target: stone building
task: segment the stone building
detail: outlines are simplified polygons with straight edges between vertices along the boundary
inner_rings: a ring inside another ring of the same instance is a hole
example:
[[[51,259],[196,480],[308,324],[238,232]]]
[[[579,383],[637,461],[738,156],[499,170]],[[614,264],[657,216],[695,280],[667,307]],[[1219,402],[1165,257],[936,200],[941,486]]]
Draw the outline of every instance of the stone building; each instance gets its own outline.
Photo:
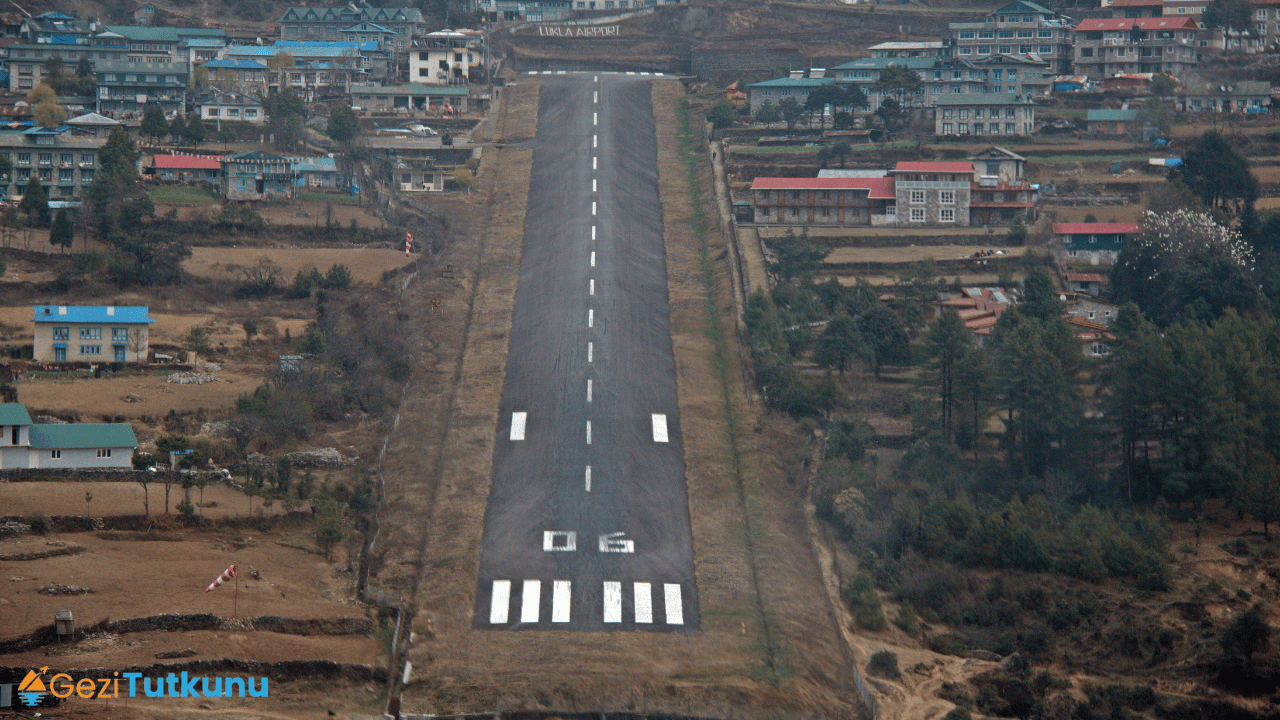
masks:
[[[1036,3],[1025,0],[1015,0],[988,14],[981,23],[950,23],[950,41],[954,47],[953,56],[965,59],[976,59],[995,54],[1025,56],[1033,56],[1048,63],[1054,74],[1069,74],[1072,60],[1071,45],[1071,20]]]
[[[1030,97],[991,93],[945,95],[935,99],[935,136],[1027,136],[1035,133],[1035,105]]]

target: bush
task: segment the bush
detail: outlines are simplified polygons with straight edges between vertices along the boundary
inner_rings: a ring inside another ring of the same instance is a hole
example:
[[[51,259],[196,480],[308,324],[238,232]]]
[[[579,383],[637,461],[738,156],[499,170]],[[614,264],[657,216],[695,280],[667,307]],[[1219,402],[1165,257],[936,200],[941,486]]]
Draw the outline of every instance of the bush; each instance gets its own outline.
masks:
[[[192,517],[195,513],[195,508],[192,502],[184,498],[181,502],[178,503],[176,507],[180,514],[185,517]]]
[[[866,667],[867,673],[880,677],[893,680],[900,679],[901,675],[898,665],[898,658],[896,654],[887,650],[881,650],[872,655]]]
[[[844,589],[844,597],[854,611],[856,621],[859,627],[869,630],[878,631],[884,630],[887,626],[879,598],[876,594],[871,578],[865,573],[859,573],[852,578]]]
[[[909,601],[904,601],[899,608],[894,624],[910,636],[916,636],[920,630],[918,618],[916,611]]]
[[[944,716],[943,720],[971,720],[972,716],[970,710],[965,707],[957,706]]]
[[[349,268],[343,264],[334,264],[324,276],[319,285],[325,289],[338,290],[349,288],[352,283],[353,277]]]
[[[36,513],[30,515],[23,519],[23,523],[29,526],[32,532],[42,535],[47,535],[51,529],[51,524],[48,518],[44,514]]]

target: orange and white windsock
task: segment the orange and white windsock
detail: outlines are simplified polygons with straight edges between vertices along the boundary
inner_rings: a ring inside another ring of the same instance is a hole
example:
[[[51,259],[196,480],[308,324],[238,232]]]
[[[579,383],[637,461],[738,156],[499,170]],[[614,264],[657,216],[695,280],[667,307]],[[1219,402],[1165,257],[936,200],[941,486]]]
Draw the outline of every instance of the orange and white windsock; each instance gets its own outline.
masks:
[[[206,588],[206,593],[210,592],[224,583],[237,577],[236,566],[232,564],[217,578]]]

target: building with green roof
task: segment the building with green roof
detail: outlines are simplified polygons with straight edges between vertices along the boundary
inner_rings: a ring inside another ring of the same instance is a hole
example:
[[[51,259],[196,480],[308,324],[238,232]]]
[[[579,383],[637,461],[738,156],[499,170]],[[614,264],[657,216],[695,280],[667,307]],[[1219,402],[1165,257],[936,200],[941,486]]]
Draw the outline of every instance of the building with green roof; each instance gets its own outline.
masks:
[[[64,469],[131,468],[133,454],[139,444],[130,423],[35,424],[24,405],[17,403],[1,403],[0,408],[0,470],[44,468],[59,468]]]

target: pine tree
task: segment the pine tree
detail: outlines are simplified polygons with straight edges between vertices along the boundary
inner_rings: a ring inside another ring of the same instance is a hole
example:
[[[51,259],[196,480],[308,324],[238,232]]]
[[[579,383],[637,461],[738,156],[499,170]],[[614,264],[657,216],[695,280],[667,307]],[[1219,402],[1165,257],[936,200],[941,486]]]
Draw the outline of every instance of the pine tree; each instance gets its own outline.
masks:
[[[55,217],[50,234],[50,244],[56,247],[60,247],[64,250],[71,247],[74,239],[74,229],[65,209],[59,209]]]
[[[41,184],[37,175],[33,172],[25,188],[20,208],[27,216],[29,223],[34,227],[43,227],[48,226],[50,210],[49,212],[47,193]]]

